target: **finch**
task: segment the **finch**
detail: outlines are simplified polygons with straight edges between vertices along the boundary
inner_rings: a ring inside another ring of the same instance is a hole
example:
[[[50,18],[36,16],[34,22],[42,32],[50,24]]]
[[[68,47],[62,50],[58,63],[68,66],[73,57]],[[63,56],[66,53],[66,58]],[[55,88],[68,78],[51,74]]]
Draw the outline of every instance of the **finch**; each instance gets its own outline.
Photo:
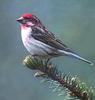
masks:
[[[32,56],[36,57],[51,58],[61,56],[67,56],[73,58],[77,58],[75,59],[81,60],[91,65],[92,65],[94,64],[90,61],[80,56],[72,50],[69,48],[63,43],[62,42],[62,41],[56,38],[54,34],[45,27],[39,19],[39,18],[34,15],[30,13],[26,13],[24,14],[19,18],[17,20],[20,24],[21,29],[21,33],[22,41],[25,47],[29,52]]]

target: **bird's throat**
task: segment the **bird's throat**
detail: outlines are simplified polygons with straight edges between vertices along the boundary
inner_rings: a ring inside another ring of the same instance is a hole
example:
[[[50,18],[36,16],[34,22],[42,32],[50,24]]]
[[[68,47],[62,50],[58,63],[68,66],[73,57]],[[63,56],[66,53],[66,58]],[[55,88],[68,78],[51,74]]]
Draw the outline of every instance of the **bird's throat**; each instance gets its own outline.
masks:
[[[22,30],[25,29],[23,30],[27,29],[27,25],[25,24],[21,25],[20,25]]]

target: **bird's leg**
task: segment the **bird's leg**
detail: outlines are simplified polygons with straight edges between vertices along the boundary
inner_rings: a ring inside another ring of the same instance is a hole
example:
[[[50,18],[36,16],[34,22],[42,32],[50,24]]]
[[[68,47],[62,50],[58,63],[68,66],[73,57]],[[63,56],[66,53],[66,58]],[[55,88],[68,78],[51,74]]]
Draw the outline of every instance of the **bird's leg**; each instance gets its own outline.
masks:
[[[48,57],[50,58],[47,58],[46,62],[46,66],[52,65],[51,64],[51,62],[50,61],[52,57]]]
[[[50,60],[50,59],[49,57],[46,61],[47,65],[48,63]]]

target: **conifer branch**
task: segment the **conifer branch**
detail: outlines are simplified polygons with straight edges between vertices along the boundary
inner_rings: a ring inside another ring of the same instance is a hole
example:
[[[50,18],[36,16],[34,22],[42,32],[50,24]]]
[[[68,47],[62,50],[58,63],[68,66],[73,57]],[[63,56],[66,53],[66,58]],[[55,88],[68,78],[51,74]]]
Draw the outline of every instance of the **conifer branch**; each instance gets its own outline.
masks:
[[[71,99],[74,100],[95,100],[95,95],[94,90],[90,87],[87,86],[86,83],[82,82],[78,79],[79,78],[75,76],[73,77],[69,74],[71,73],[67,74],[64,74],[58,70],[56,66],[54,66],[50,61],[39,59],[41,58],[36,58],[31,56],[27,56],[24,60],[23,63],[24,61],[24,65],[25,65],[32,70],[37,70],[37,71],[34,76],[37,77],[42,77],[44,80],[45,81],[50,83],[50,88],[54,89],[53,90],[53,92],[58,91],[59,91],[59,95],[65,94],[64,93],[64,91],[66,91],[68,95],[67,94],[67,98],[71,100]]]

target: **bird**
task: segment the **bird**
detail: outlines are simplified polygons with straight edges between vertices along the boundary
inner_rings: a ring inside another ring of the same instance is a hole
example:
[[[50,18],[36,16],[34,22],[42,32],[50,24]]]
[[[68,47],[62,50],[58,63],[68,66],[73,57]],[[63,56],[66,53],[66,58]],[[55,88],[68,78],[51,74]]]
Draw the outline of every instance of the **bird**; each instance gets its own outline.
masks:
[[[32,56],[37,57],[41,57],[45,59],[50,59],[56,57],[63,56],[67,56],[72,58],[76,58],[77,59],[85,62],[91,65],[92,65],[94,64],[90,61],[82,57],[78,54],[72,50],[65,44],[60,40],[55,37],[54,33],[53,33],[46,28],[43,24],[38,17],[31,13],[23,13],[25,14],[21,14],[23,15],[17,19],[16,19],[20,24],[21,33],[22,41],[25,47]]]

